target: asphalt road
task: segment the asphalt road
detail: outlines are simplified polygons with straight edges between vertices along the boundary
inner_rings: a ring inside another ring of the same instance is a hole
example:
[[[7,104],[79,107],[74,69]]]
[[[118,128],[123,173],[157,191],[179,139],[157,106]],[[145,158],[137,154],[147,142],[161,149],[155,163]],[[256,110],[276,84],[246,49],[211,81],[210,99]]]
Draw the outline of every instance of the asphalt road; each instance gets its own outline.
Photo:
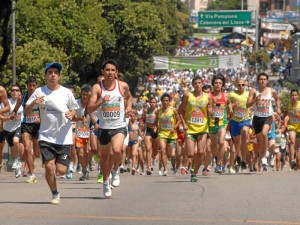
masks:
[[[26,177],[15,178],[13,172],[2,171],[0,175],[0,225],[42,225],[46,224],[53,225],[101,224],[110,225],[141,224],[145,225],[172,224],[178,225],[213,224],[300,224],[300,215],[299,211],[300,203],[300,173],[286,171],[282,172],[252,173],[247,173],[231,175],[226,173],[222,175],[211,173],[207,178],[199,175],[199,181],[195,183],[189,183],[190,175],[175,175],[171,174],[167,177],[161,177],[156,172],[150,176],[132,175],[128,173],[121,174],[121,186],[113,189],[113,196],[109,199],[103,198],[102,185],[96,183],[96,170],[91,173],[90,180],[82,182],[78,180],[80,174],[75,174],[72,180],[58,178],[58,188],[61,194],[61,205],[50,205],[51,193],[46,183],[43,170],[39,161],[37,165],[38,184],[25,184]]]

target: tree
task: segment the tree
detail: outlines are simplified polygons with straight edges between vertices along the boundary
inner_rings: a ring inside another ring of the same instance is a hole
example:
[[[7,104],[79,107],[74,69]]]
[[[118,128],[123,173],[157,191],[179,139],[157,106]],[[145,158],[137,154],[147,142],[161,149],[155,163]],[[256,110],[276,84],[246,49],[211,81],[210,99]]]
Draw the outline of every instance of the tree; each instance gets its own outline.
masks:
[[[10,0],[1,0],[0,3],[0,25],[1,29],[0,44],[1,42],[0,51],[0,72],[1,72],[5,64],[7,63],[8,57],[10,53],[10,42],[11,38],[9,30],[9,24],[10,16],[12,12],[12,1]]]
[[[208,2],[207,10],[221,10],[219,9],[226,10],[241,10],[242,7],[241,0],[212,0]],[[247,1],[243,0],[244,2],[244,9],[247,9]]]
[[[16,68],[17,80],[17,84],[23,88],[27,87],[26,86],[25,82],[28,76],[35,76],[37,79],[39,84],[42,85],[44,84],[44,67],[47,62],[53,62],[57,61],[61,63],[63,67],[61,78],[61,83],[67,83],[71,80],[79,81],[78,74],[74,73],[73,71],[71,75],[66,75],[65,71],[68,71],[69,66],[68,63],[69,62],[68,58],[61,48],[51,47],[47,42],[40,40],[35,40],[32,42],[23,45],[16,48],[16,53],[17,63]],[[3,70],[2,83],[5,86],[10,86],[12,82],[12,71],[10,68],[12,67],[11,62],[11,54],[8,61]]]

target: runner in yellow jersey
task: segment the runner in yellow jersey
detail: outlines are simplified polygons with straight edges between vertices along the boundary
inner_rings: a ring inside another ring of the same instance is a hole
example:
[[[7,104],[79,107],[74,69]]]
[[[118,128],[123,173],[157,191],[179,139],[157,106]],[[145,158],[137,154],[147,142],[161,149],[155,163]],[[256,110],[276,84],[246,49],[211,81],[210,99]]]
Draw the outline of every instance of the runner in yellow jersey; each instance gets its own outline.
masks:
[[[247,152],[247,141],[248,131],[251,124],[250,115],[248,108],[246,107],[246,103],[248,98],[249,92],[245,90],[246,84],[245,80],[241,79],[238,79],[236,85],[238,90],[230,92],[229,97],[232,104],[233,110],[233,115],[230,121],[230,131],[234,141],[235,151],[236,149],[236,155],[242,159],[241,164],[242,171],[247,169],[246,162]]]
[[[295,150],[297,150],[300,145],[300,107],[299,94],[298,90],[294,89],[292,89],[290,93],[290,101],[286,109],[285,116],[289,116],[288,123],[288,130],[290,142],[289,156],[291,169],[296,169],[297,166],[295,158]]]
[[[183,124],[186,131],[185,144],[187,152],[189,158],[193,158],[195,155],[195,161],[194,170],[191,176],[191,182],[198,182],[197,174],[202,162],[204,163],[205,157],[205,153],[208,131],[208,118],[207,114],[208,100],[208,94],[203,92],[202,89],[203,83],[202,78],[197,76],[193,78],[192,83],[194,90],[193,92],[186,91],[183,97],[182,103],[179,108],[179,113],[183,119]],[[208,175],[208,169],[207,171],[208,164],[205,163],[203,171],[203,175]],[[196,144],[197,151],[196,152],[195,145]]]
[[[159,110],[157,115],[157,119],[158,135],[160,142],[161,160],[163,164],[164,168],[164,176],[168,175],[167,161],[167,157],[169,158],[174,157],[173,148],[174,150],[174,145],[176,142],[177,137],[177,133],[176,129],[177,129],[181,121],[179,115],[176,110],[176,109],[170,106],[170,102],[171,98],[169,94],[165,93],[166,94],[163,94],[161,98],[162,106]]]

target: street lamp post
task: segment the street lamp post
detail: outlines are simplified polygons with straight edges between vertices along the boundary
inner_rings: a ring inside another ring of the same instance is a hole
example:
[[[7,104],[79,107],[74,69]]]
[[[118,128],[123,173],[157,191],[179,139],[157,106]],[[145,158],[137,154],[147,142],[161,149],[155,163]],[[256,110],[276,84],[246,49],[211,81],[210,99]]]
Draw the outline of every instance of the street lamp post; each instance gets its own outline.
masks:
[[[13,84],[16,84],[16,63],[15,46],[16,48],[15,39],[15,0],[12,0],[12,70],[13,80]]]

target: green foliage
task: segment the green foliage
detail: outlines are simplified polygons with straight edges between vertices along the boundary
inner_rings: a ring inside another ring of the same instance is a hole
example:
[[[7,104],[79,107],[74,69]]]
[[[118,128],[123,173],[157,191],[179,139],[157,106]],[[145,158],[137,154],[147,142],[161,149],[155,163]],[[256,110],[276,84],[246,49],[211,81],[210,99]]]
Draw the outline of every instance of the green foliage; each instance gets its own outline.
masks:
[[[37,78],[40,85],[44,85],[44,67],[47,62],[54,62],[56,61],[61,63],[63,67],[61,78],[61,83],[67,83],[71,79],[79,81],[78,74],[73,72],[71,76],[64,76],[69,66],[68,62],[68,58],[62,49],[51,47],[47,42],[39,40],[34,40],[34,41],[23,45],[25,46],[18,46],[16,49],[16,56],[17,60],[16,71],[16,79],[18,85],[24,88],[26,87],[25,82],[28,76],[34,76]],[[12,63],[11,54],[8,63],[4,69],[2,79],[2,84],[5,86],[9,86],[12,82]]]
[[[266,70],[267,68],[268,63],[270,62],[270,58],[268,54],[265,49],[261,48],[256,52],[254,51],[250,52],[248,51],[244,52],[245,57],[246,57],[248,62],[250,66],[256,66],[256,62],[257,63],[260,70]]]
[[[18,0],[16,6],[16,14],[17,74],[19,83],[24,84],[26,77],[30,75],[38,75],[41,83],[43,79],[43,69],[46,62],[53,61],[58,61],[63,64],[64,83],[75,83],[79,86],[84,83],[93,83],[100,72],[100,65],[104,59],[113,58],[117,60],[120,66],[121,77],[127,81],[134,81],[137,77],[148,74],[153,72],[152,57],[156,55],[170,55],[177,46],[180,38],[185,35],[185,31],[188,26],[188,14],[186,5],[179,0],[100,0],[22,0]],[[3,79],[5,84],[11,83],[11,55],[2,71],[5,75]]]
[[[213,1],[209,1],[208,5],[207,10],[221,10],[219,9],[226,10],[241,10],[241,0],[211,0]],[[247,7],[247,2],[248,1],[244,0],[244,9],[248,8]]]

